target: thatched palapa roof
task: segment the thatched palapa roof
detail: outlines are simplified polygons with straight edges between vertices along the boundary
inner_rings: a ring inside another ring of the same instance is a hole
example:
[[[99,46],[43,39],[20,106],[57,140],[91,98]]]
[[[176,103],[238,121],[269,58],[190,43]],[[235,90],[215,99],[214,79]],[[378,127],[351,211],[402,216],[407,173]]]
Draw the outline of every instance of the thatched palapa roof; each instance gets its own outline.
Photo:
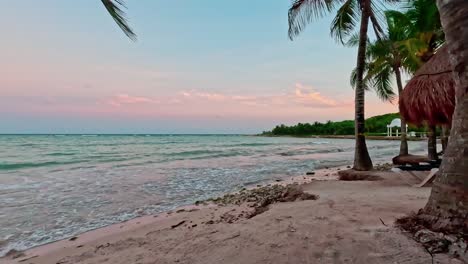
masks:
[[[452,69],[449,59],[448,46],[445,45],[438,49],[434,56],[419,69],[411,80],[407,83],[399,100],[400,112],[403,117],[410,123],[418,125],[425,123],[432,125],[450,125],[451,123],[455,105],[455,84],[452,73]]]

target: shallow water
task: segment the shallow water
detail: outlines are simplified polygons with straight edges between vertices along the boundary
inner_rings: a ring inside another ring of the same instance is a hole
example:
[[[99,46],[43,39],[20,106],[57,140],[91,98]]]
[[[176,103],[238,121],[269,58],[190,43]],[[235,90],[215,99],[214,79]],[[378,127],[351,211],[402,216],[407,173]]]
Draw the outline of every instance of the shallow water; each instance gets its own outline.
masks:
[[[206,198],[237,190],[245,186],[303,174],[308,171],[327,166],[335,166],[351,164],[353,156],[354,141],[346,139],[274,138],[231,135],[41,135],[0,135],[0,232],[0,256],[11,249],[24,249],[74,235],[89,230],[130,219],[141,215],[159,213]],[[374,160],[387,159],[398,154],[399,141],[368,141],[369,150]],[[411,152],[422,152],[425,148],[425,142],[408,142]]]

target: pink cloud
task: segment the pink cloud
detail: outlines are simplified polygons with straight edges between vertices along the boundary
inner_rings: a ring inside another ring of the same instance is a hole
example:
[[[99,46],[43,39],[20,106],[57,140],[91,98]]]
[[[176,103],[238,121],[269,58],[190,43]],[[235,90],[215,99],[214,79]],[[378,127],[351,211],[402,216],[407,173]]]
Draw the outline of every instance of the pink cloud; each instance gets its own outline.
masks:
[[[286,106],[292,106],[297,107],[297,105],[304,107],[314,108],[323,107],[336,107],[349,106],[349,103],[340,102],[336,100],[327,97],[312,88],[299,83],[297,83],[293,89],[288,89],[291,91],[284,93],[266,95],[256,95],[234,94],[213,93],[194,90],[180,92],[178,95],[182,97],[181,100],[188,99],[192,102],[201,101],[210,101],[210,103],[221,102],[228,104],[234,104],[255,107]]]
[[[181,95],[186,98],[192,98],[196,99],[196,98],[209,100],[214,101],[221,101],[229,98],[227,97],[229,96],[219,93],[215,93],[203,92],[195,90],[190,90],[192,91],[183,91],[178,94]]]
[[[155,100],[150,98],[144,97],[131,96],[127,94],[118,94],[110,99],[108,102],[109,105],[120,107],[120,106],[128,104],[139,104],[154,103],[158,102]]]
[[[294,118],[307,119],[314,116],[322,118],[332,118],[336,116],[352,115],[352,101],[346,102],[337,99],[333,99],[315,89],[306,86],[302,84],[291,85],[286,91],[273,92],[260,94],[236,93],[235,94],[192,89],[155,97],[133,95],[129,93],[122,93],[107,97],[80,99],[74,98],[53,98],[54,103],[45,104],[41,101],[47,97],[39,97],[28,103],[28,109],[35,108],[34,112],[51,113],[64,113],[94,116],[100,115],[105,116],[123,115],[137,117],[209,117],[220,116],[233,118],[252,117],[277,119]],[[23,107],[27,102],[25,101],[21,104],[10,104],[9,109],[17,109]],[[323,111],[323,107],[328,110]]]
[[[334,107],[339,106],[339,103],[335,100],[324,96],[319,92],[315,91],[313,88],[304,86],[304,85],[300,83],[296,83],[295,88],[295,92],[296,100],[301,103],[305,105],[322,106]]]
[[[228,99],[228,96],[218,93],[197,93],[196,96],[210,100],[218,101],[222,101]]]

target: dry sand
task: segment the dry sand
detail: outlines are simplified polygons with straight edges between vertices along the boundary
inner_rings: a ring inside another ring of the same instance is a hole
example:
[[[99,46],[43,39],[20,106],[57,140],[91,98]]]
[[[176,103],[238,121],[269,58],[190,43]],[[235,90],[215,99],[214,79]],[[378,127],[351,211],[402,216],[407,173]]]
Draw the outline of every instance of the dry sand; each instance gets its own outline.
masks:
[[[383,181],[361,181],[345,182],[336,180],[336,169],[321,171],[312,176],[301,178],[304,191],[319,195],[319,200],[299,201],[273,204],[268,211],[249,219],[239,216],[249,209],[247,205],[235,206],[212,206],[189,207],[171,213],[144,217],[82,234],[70,240],[65,240],[31,249],[14,257],[0,259],[1,263],[45,264],[88,263],[110,263],[114,264],[145,263],[198,263],[202,264],[235,263],[243,264],[254,263],[393,263],[463,263],[444,254],[435,255],[434,259],[417,243],[393,226],[395,219],[423,207],[429,196],[430,188],[417,188],[410,186],[420,181],[410,176],[404,176],[389,172],[378,172]]]

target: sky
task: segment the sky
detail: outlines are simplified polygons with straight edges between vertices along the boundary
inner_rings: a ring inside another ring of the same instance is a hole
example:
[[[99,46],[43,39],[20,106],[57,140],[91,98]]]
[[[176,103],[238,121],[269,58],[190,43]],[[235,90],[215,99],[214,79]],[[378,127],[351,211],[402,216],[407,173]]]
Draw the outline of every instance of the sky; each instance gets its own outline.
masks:
[[[332,17],[326,17],[308,26],[304,32],[292,42],[288,37],[287,11],[290,5],[290,0],[246,0],[226,1],[204,0],[127,0],[127,14],[132,27],[138,35],[138,40],[134,43],[123,34],[98,0],[65,1],[61,0],[26,0],[20,1],[0,0],[0,22],[3,34],[0,46],[0,133],[256,133],[268,130],[278,124],[293,124],[301,122],[354,119],[354,92],[349,83],[349,75],[356,63],[356,49],[341,46],[330,37],[329,28]],[[382,102],[370,91],[366,96],[366,117],[397,111],[396,104]]]

